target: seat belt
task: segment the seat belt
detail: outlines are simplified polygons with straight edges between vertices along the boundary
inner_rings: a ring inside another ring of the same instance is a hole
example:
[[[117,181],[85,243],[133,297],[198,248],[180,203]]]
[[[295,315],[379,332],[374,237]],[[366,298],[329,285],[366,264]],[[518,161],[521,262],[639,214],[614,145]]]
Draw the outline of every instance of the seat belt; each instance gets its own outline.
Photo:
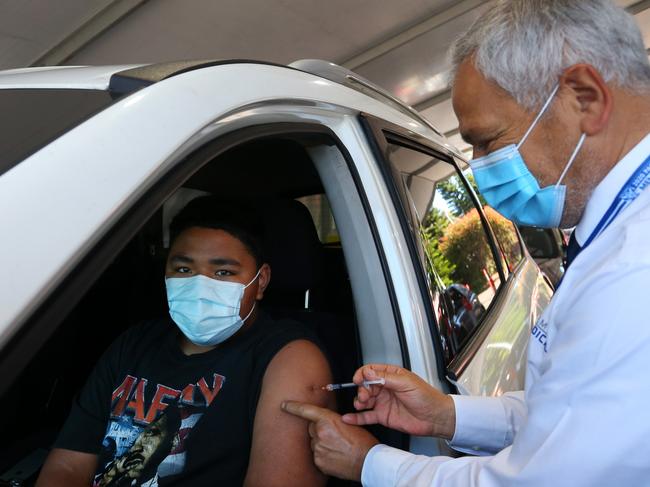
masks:
[[[0,476],[0,485],[4,485],[14,487],[19,487],[25,485],[26,482],[37,474],[43,465],[50,451],[41,447],[32,452],[26,457],[21,460]]]

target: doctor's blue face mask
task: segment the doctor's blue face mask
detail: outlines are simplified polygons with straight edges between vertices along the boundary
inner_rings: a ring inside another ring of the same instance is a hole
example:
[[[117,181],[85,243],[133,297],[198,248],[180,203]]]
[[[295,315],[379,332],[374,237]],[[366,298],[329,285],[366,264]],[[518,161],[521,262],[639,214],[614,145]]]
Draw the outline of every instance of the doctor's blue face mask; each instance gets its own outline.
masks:
[[[560,184],[574,161],[586,138],[586,134],[582,134],[575,149],[556,184],[542,188],[529,170],[522,157],[519,150],[546,111],[558,90],[559,84],[553,90],[533,122],[517,145],[512,144],[469,162],[479,189],[489,205],[507,218],[520,225],[550,228],[559,226],[564,208],[566,193],[566,186]]]

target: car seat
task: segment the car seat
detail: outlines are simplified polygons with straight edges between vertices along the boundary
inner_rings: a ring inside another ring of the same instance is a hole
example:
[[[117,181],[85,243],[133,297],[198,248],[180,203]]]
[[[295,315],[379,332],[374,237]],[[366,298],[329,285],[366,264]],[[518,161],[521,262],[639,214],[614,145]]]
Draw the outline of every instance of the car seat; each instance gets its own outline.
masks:
[[[264,241],[265,257],[271,268],[271,281],[264,298],[264,308],[276,319],[284,318],[293,319],[311,328],[321,341],[329,358],[335,380],[348,382],[359,363],[359,358],[354,317],[348,310],[338,308],[340,290],[345,287],[334,283],[347,282],[347,275],[340,272],[335,276],[328,276],[328,270],[324,264],[324,251],[308,209],[298,201],[290,199],[263,201],[259,205],[259,211],[264,223],[265,235]]]

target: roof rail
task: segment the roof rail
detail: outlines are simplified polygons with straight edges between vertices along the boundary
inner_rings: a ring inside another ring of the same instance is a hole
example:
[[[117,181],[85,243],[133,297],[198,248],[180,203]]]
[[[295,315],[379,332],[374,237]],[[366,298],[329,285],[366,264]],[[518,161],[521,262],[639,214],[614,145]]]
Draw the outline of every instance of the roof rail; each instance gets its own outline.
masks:
[[[109,84],[109,91],[118,94],[127,94],[176,75],[202,68],[219,65],[244,63],[261,64],[290,68],[312,74],[345,86],[389,105],[400,112],[419,121],[440,136],[445,137],[434,125],[414,109],[392,95],[386,90],[355,73],[341,66],[324,60],[312,59],[297,60],[287,66],[281,65],[275,63],[243,59],[229,59],[225,60],[200,60],[159,63],[140,66],[114,73],[111,77]]]
[[[333,63],[327,61],[316,59],[302,59],[289,64],[290,67],[318,76],[348,87],[389,105],[406,115],[416,119],[442,137],[443,135],[434,125],[413,108],[397,98],[384,89],[348,69]]]
[[[191,71],[207,67],[230,64],[260,64],[287,67],[279,64],[261,61],[244,59],[227,59],[223,60],[197,60],[157,63],[139,66],[115,73],[111,77],[109,85],[109,91],[119,94],[124,94],[132,92],[168,78]]]

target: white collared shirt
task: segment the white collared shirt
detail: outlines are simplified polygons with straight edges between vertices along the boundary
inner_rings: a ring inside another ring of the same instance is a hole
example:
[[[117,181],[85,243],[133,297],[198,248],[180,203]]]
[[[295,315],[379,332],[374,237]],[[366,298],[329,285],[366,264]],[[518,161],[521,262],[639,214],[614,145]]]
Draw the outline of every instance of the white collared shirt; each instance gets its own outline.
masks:
[[[648,188],[618,216],[571,264],[558,291],[536,325],[537,331],[530,340],[525,391],[507,394],[498,398],[453,396],[456,409],[456,431],[451,444],[457,449],[485,455],[458,458],[418,456],[383,445],[376,446],[368,453],[363,467],[362,482],[365,487],[404,486],[416,487],[505,486],[540,487],[650,486],[650,276],[650,192]],[[576,231],[578,242],[583,245],[624,184],[650,153],[649,134],[615,166],[594,190]]]

